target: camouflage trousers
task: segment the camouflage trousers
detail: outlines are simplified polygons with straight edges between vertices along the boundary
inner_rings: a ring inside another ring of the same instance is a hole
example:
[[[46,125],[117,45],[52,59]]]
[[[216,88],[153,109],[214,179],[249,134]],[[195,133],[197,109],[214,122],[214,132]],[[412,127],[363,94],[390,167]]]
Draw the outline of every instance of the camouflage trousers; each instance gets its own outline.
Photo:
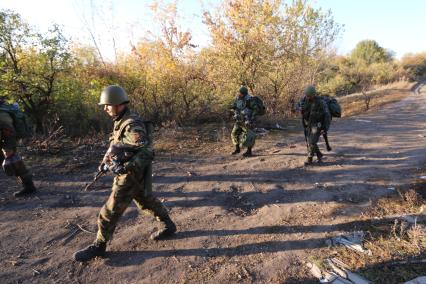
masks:
[[[157,198],[152,195],[152,163],[150,160],[141,173],[136,174],[132,173],[116,176],[113,183],[112,192],[107,201],[100,211],[98,218],[98,231],[95,243],[105,243],[111,239],[119,219],[133,200],[138,208],[145,213],[155,216],[158,220],[163,220],[169,216],[167,210]]]
[[[308,152],[308,157],[313,157],[318,153],[320,152],[319,148],[317,144],[321,135],[321,131],[320,128],[316,127],[307,127],[307,129],[305,129],[305,132],[307,136],[308,148],[307,146]]]
[[[231,133],[231,138],[234,145],[239,145],[242,147],[253,147],[255,143],[256,137],[256,133],[249,127],[241,123],[235,123]]]

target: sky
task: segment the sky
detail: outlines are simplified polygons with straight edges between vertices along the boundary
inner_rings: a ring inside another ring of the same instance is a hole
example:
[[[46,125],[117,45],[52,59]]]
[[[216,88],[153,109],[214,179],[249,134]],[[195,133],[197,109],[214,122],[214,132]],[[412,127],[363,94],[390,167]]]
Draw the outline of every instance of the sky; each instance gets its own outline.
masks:
[[[131,43],[135,43],[141,38],[147,36],[149,32],[155,34],[159,28],[149,7],[151,0],[33,0],[0,0],[0,9],[8,9],[18,13],[31,25],[42,31],[46,31],[53,23],[60,24],[66,36],[75,41],[91,43],[88,26],[97,37],[100,48],[107,58],[113,59],[114,55],[112,41],[114,37],[118,50],[128,51]],[[426,40],[423,29],[426,25],[426,0],[308,0],[314,7],[331,11],[335,21],[344,27],[335,45],[337,52],[344,55],[349,53],[359,41],[366,39],[376,40],[381,46],[394,52],[398,59],[405,54],[426,51]],[[193,36],[193,43],[204,46],[209,42],[209,35],[207,29],[202,23],[202,11],[218,4],[221,0],[179,0],[178,13],[180,17],[180,24],[184,31],[189,30]],[[91,10],[91,3],[96,8]],[[98,12],[92,16],[92,11]]]

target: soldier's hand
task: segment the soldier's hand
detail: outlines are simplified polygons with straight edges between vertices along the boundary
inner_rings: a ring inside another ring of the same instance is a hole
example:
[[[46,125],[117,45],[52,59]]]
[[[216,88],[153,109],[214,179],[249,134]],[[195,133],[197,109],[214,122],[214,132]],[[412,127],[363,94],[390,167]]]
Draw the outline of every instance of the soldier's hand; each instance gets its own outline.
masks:
[[[98,168],[99,173],[100,172],[102,172],[106,173],[109,169],[109,168],[108,164],[103,162],[103,163],[100,164]]]
[[[98,167],[98,171],[103,172],[107,171],[108,167],[109,166],[105,163],[107,162],[101,162],[101,163]]]
[[[117,164],[112,167],[111,166],[111,171],[116,175],[120,175],[125,174],[127,173],[127,169],[125,168],[126,167],[120,164]]]

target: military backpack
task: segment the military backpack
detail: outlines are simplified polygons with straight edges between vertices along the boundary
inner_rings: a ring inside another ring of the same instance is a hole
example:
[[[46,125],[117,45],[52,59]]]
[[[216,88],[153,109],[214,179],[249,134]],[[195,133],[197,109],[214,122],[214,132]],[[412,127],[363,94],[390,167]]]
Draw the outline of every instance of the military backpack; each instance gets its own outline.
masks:
[[[266,108],[263,101],[260,97],[256,96],[252,96],[251,99],[257,107],[258,111],[256,114],[257,115],[261,116],[265,114],[266,112]]]
[[[15,130],[16,134],[17,139],[30,138],[33,136],[33,125],[28,116],[23,112],[22,112],[16,104],[1,104],[0,107],[0,111],[2,111],[6,112],[12,117]]]
[[[340,105],[335,98],[327,96],[321,96],[322,99],[326,102],[330,112],[331,116],[334,117],[340,118],[342,113],[342,110]]]

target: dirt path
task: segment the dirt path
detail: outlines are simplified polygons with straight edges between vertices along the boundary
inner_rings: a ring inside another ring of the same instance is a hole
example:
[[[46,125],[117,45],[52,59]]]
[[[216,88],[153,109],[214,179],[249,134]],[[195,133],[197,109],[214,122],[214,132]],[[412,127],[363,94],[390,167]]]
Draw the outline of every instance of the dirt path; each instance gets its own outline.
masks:
[[[94,192],[78,191],[90,177],[93,167],[82,172],[62,175],[57,167],[48,171],[41,165],[34,168],[41,191],[36,197],[14,200],[10,194],[18,188],[13,181],[0,174],[2,189],[0,193],[0,277],[2,283],[139,283],[218,283],[241,282],[280,283],[292,281],[301,260],[314,250],[323,247],[328,236],[356,228],[353,222],[375,198],[390,193],[395,187],[407,184],[412,178],[412,170],[425,164],[426,158],[425,142],[426,132],[426,91],[421,92],[416,92],[401,102],[387,106],[377,112],[333,121],[329,136],[334,151],[327,154],[324,164],[304,169],[305,147],[302,135],[269,135],[259,141],[254,158],[244,159],[228,156],[229,147],[220,154],[213,153],[209,157],[183,156],[160,156],[155,163],[155,193],[164,200],[178,226],[179,231],[175,238],[157,243],[148,242],[147,238],[156,225],[149,216],[139,215],[135,205],[127,210],[109,247],[110,252],[107,259],[100,259],[81,265],[70,260],[74,251],[90,243],[95,236],[79,229],[77,225],[89,231],[95,231],[96,216],[109,191],[105,189]]]

